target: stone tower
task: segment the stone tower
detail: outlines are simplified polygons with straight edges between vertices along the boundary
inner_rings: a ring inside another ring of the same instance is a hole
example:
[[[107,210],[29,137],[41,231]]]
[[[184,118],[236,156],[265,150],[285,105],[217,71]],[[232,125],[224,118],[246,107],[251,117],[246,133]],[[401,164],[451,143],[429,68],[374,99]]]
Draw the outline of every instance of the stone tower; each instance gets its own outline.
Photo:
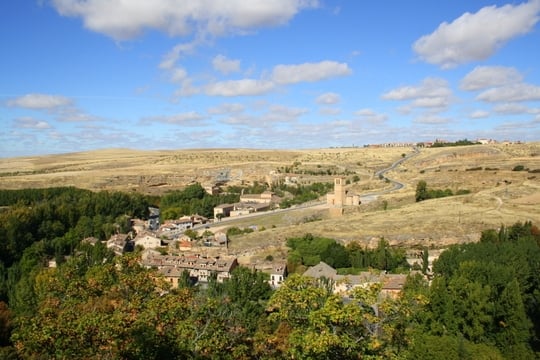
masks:
[[[334,205],[337,206],[344,206],[345,204],[345,186],[344,179],[340,177],[334,179]]]

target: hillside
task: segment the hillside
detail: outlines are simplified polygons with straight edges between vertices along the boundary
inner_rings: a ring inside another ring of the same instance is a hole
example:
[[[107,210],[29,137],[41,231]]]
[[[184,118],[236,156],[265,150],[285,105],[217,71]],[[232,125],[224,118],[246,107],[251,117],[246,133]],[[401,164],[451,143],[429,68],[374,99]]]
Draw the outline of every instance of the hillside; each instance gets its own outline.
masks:
[[[425,245],[439,247],[450,243],[476,241],[482,230],[520,221],[540,222],[540,174],[533,171],[540,169],[540,142],[531,144],[493,145],[421,149],[420,153],[386,174],[388,178],[401,182],[406,186],[397,191],[378,196],[374,201],[346,209],[343,217],[330,218],[325,208],[306,209],[235,221],[227,224],[238,226],[256,225],[265,229],[233,239],[230,250],[240,255],[264,254],[279,251],[285,238],[310,233],[347,241],[358,240],[372,245],[382,236],[392,244]],[[333,173],[344,174],[349,180],[356,174],[361,180],[350,186],[350,190],[359,194],[371,193],[391,188],[390,184],[374,176],[376,171],[386,168],[406,154],[413,153],[410,148],[345,148],[340,149],[292,150],[262,150],[226,149],[167,151],[140,151],[117,149],[39,157],[0,159],[0,188],[9,189],[30,187],[73,186],[94,190],[117,190],[156,194],[183,187],[192,182],[210,184],[226,174],[230,184],[248,184],[266,181],[271,172],[294,172],[300,183],[319,181],[332,181]],[[415,187],[419,180],[427,181],[429,187],[453,190],[468,189],[470,194],[415,203]],[[512,171],[520,164],[528,171]],[[309,175],[327,171],[332,175]]]

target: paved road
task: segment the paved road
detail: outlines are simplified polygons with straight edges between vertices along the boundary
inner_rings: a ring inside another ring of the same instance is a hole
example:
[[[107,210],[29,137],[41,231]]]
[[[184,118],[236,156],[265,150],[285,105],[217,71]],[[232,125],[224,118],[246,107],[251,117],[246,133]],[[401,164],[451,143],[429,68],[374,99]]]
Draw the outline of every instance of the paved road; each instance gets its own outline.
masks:
[[[402,189],[406,185],[396,180],[391,179],[383,175],[394,169],[405,161],[413,157],[418,155],[420,152],[417,147],[413,148],[414,152],[403,157],[395,162],[387,168],[375,172],[375,176],[380,178],[393,184],[392,188],[367,194],[361,195],[362,202],[364,202],[363,198],[369,201],[372,201],[376,199],[378,195],[382,195],[385,194]]]
[[[402,183],[384,176],[385,173],[394,169],[405,161],[419,154],[421,152],[416,148],[414,148],[414,152],[398,160],[387,168],[375,172],[375,176],[378,177],[393,184],[393,188],[360,195],[360,199],[363,205],[376,200],[378,196],[402,189],[406,185]],[[299,209],[314,208],[318,207],[325,208],[327,203],[324,201],[314,201],[312,202],[306,203],[299,205],[295,205],[289,208],[272,210],[273,211],[259,212],[233,217],[227,217],[213,223],[194,227],[194,230],[205,228],[209,228],[217,226],[221,226],[225,223],[232,221],[255,217],[264,216],[275,213],[280,213],[294,211]]]

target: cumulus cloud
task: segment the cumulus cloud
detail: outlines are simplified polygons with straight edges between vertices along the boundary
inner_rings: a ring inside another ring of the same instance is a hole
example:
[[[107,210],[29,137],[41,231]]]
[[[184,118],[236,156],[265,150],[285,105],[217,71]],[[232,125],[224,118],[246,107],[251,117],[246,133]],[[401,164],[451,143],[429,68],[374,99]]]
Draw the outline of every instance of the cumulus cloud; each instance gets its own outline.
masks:
[[[341,63],[333,61],[322,61],[317,63],[307,63],[292,65],[278,65],[274,67],[272,74],[272,80],[278,84],[291,84],[303,82],[314,82],[334,77],[350,75],[352,71],[346,63]]]
[[[347,64],[333,61],[322,61],[317,63],[307,63],[295,65],[276,65],[273,69],[270,76],[264,76],[258,79],[248,78],[244,79],[220,81],[209,83],[201,87],[202,90],[206,95],[231,97],[238,96],[252,96],[265,94],[272,91],[281,86],[305,82],[312,82],[326,80],[334,77],[346,75],[352,73]]]
[[[22,117],[24,118],[19,118],[14,120],[14,126],[17,128],[31,129],[38,130],[50,129],[51,125],[45,121],[42,121],[38,120],[28,117]]]
[[[239,113],[243,112],[245,108],[244,105],[237,103],[227,103],[208,109],[208,114],[219,115],[237,113]]]
[[[205,86],[205,95],[230,97],[237,96],[242,96],[259,95],[270,92],[275,88],[275,84],[271,81],[252,79],[242,79],[238,80],[231,80],[212,83]]]
[[[52,109],[67,106],[72,104],[72,101],[70,99],[63,96],[43,94],[28,94],[23,96],[8,100],[7,104],[8,106],[19,107],[29,109],[34,109],[41,110]]]
[[[540,100],[540,87],[533,85],[522,83],[517,84],[513,84],[506,86],[497,87],[486,90],[480,93],[475,99],[488,102],[511,102],[534,101]]]
[[[521,82],[524,78],[517,69],[511,67],[497,66],[478,66],[466,75],[460,82],[460,87],[462,90],[471,91],[479,90],[487,88],[501,86]]]
[[[229,59],[226,57],[222,55],[218,55],[212,60],[212,64],[215,70],[219,71],[223,74],[227,74],[240,71],[240,60],[235,60]]]
[[[242,125],[248,126],[251,128],[266,128],[274,126],[277,124],[287,124],[295,122],[304,114],[308,113],[308,110],[304,108],[289,107],[281,105],[270,105],[263,108],[260,113],[253,113],[247,114],[243,113],[233,114],[232,115],[219,121],[231,125]]]
[[[424,114],[424,115],[417,117],[414,121],[415,123],[426,124],[433,124],[431,125],[444,124],[450,122],[450,119],[438,116],[439,115],[433,114]]]
[[[45,112],[54,116],[57,121],[68,122],[82,122],[99,120],[97,118],[80,110],[71,99],[60,95],[40,94],[35,93],[25,95],[11,99],[6,102],[7,106],[14,107],[18,107],[26,109]]]
[[[53,0],[52,4],[60,15],[72,17],[80,17],[83,21],[85,27],[93,31],[101,33],[118,40],[124,40],[133,38],[139,35],[146,29],[155,29],[166,33],[172,36],[186,36],[196,32],[206,33],[214,36],[222,36],[233,33],[242,33],[252,31],[258,28],[277,26],[284,24],[291,20],[296,14],[304,9],[317,6],[317,0],[252,0],[248,1],[238,0],[200,0],[196,1],[174,0],[132,0],[128,1],[120,0],[88,0],[84,1],[76,0]]]
[[[425,78],[419,86],[404,86],[390,91],[382,95],[382,98],[386,100],[408,100],[422,98],[438,98],[451,96],[452,93],[446,80],[439,78]]]
[[[469,114],[469,118],[473,119],[477,119],[486,118],[491,114],[487,111],[483,110],[476,110]]]
[[[467,12],[450,23],[444,22],[431,34],[423,36],[414,43],[413,48],[420,58],[429,63],[438,65],[444,68],[451,68],[468,62],[487,59],[508,41],[517,36],[525,34],[533,30],[540,17],[540,0],[533,0],[519,5],[487,6],[472,14]]]
[[[382,123],[388,120],[388,115],[384,114],[377,113],[371,109],[365,108],[366,109],[361,109],[355,112],[354,114],[362,119],[371,123],[375,123],[377,124]]]
[[[164,115],[156,116],[144,117],[139,121],[143,124],[150,124],[158,122],[159,123],[178,125],[187,126],[194,126],[201,125],[202,120],[205,120],[205,116],[202,115],[197,112],[193,111],[189,112],[171,115]]]
[[[400,111],[406,113],[410,112],[413,108],[419,108],[442,109],[446,108],[450,104],[452,96],[452,92],[446,80],[439,78],[426,78],[419,85],[413,86],[406,86],[400,87],[383,94],[381,99],[390,100],[395,100],[402,101],[407,100],[411,101],[408,106],[400,108]]]
[[[329,92],[330,93],[326,93],[322,94],[316,98],[316,103],[318,104],[327,105],[331,105],[336,104],[340,102],[340,95],[335,93]]]
[[[535,109],[531,109],[524,105],[519,103],[505,103],[497,105],[493,109],[494,111],[500,114],[518,114],[535,113]]]
[[[341,113],[341,109],[334,107],[321,107],[323,108],[319,109],[319,113],[322,115],[333,116],[338,115]]]

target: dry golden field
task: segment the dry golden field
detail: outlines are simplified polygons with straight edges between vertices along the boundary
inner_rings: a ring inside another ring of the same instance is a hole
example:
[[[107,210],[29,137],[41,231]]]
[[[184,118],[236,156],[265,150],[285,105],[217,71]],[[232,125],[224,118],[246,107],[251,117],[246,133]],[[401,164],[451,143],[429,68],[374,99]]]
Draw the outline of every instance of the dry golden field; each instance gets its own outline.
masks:
[[[349,241],[359,241],[368,245],[375,244],[383,236],[392,243],[410,246],[423,245],[439,247],[454,243],[478,240],[482,230],[529,220],[540,225],[540,173],[533,171],[540,169],[540,143],[506,145],[486,145],[424,149],[385,175],[406,185],[402,189],[377,196],[374,200],[353,208],[346,208],[343,217],[331,217],[324,206],[270,214],[222,223],[223,227],[256,225],[260,230],[231,240],[230,251],[240,256],[286,254],[283,244],[286,237],[301,236],[306,233]],[[37,157],[0,159],[0,188],[8,189],[70,185],[95,190],[109,189],[157,194],[180,188],[194,181],[209,185],[226,170],[232,183],[264,182],[272,171],[295,165],[297,172],[330,169],[358,174],[361,181],[349,189],[361,195],[393,187],[374,175],[376,171],[386,168],[406,154],[414,152],[409,148],[342,148],[308,150],[265,150],[227,149],[164,151],[139,151],[120,149]],[[415,203],[415,188],[418,180],[425,180],[430,188],[469,189],[471,194],[431,200]],[[300,174],[300,182],[331,181],[333,176],[312,177]],[[530,171],[511,171],[516,165],[522,165]]]

